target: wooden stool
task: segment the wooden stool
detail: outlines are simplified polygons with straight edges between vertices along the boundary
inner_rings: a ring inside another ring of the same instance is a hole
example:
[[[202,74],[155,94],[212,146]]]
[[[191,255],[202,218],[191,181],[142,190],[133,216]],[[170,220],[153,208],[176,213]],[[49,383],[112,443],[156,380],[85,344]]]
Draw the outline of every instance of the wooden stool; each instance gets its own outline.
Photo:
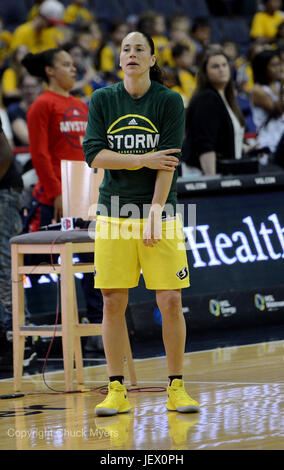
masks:
[[[88,336],[101,335],[102,329],[102,324],[79,324],[77,301],[74,277],[74,273],[89,273],[94,271],[94,263],[73,263],[73,253],[94,253],[94,241],[89,235],[87,230],[75,230],[66,232],[56,231],[33,232],[14,237],[10,240],[12,256],[12,291],[13,313],[13,352],[14,374],[14,391],[20,391],[21,387],[23,368],[25,337],[30,336],[54,336],[54,326],[25,326],[24,292],[23,277],[30,274],[43,274],[54,273],[54,268],[60,277],[61,309],[61,325],[56,326],[56,336],[62,337],[65,384],[66,391],[73,390],[74,359],[75,356],[77,383],[84,383],[81,337]],[[32,266],[24,264],[24,254],[52,254],[61,256],[61,264]],[[127,342],[125,346],[125,355],[128,367],[131,385],[136,385],[136,378],[129,338],[127,331]],[[128,328],[125,321],[125,328]]]

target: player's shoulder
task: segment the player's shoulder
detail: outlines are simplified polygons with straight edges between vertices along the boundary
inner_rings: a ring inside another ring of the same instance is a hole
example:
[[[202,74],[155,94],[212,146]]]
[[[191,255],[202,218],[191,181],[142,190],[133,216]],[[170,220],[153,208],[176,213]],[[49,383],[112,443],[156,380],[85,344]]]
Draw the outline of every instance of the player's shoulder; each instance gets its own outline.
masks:
[[[154,96],[156,96],[158,100],[163,102],[166,104],[175,104],[179,105],[179,104],[183,106],[183,101],[181,95],[177,92],[173,90],[158,82],[153,81],[152,84],[152,89]]]

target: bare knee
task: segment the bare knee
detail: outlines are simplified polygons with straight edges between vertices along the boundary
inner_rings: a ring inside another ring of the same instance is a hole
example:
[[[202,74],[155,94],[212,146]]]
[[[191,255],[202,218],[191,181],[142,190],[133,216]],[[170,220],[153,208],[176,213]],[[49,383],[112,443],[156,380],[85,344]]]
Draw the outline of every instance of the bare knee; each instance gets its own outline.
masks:
[[[160,310],[162,315],[169,315],[172,317],[176,317],[180,316],[182,312],[182,308],[181,293],[179,290],[171,290],[167,291],[157,291],[156,297],[158,306]]]
[[[104,314],[124,314],[127,306],[128,300],[128,289],[119,290],[121,289],[105,289],[102,290],[104,310]]]

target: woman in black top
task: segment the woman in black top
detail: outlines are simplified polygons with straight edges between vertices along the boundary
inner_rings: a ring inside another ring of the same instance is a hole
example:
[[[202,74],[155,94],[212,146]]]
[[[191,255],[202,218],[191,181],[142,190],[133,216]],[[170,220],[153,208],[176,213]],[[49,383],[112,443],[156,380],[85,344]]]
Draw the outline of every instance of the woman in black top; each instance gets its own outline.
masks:
[[[207,51],[200,66],[197,79],[197,88],[188,108],[186,116],[186,134],[184,143],[183,154],[185,163],[189,166],[201,169],[204,174],[211,175],[216,175],[217,159],[241,158],[245,121],[238,106],[235,96],[233,82],[231,77],[229,64],[227,58],[221,50],[214,49]]]

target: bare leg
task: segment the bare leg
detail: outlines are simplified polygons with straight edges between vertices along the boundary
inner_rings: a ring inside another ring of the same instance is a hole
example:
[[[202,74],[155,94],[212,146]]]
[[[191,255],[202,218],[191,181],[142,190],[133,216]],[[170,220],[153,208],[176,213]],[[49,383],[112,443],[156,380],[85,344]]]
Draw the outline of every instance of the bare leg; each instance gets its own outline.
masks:
[[[182,311],[181,290],[158,290],[156,293],[157,304],[162,314],[162,335],[168,363],[168,375],[182,375],[183,373],[184,352],[185,348],[186,330],[186,326],[184,316]]]
[[[108,372],[109,376],[124,375],[123,371],[124,363],[124,358],[126,338],[126,326],[125,313],[128,302],[128,289],[103,289],[102,292],[104,304],[103,311],[103,315],[102,332],[105,354],[107,362]]]

